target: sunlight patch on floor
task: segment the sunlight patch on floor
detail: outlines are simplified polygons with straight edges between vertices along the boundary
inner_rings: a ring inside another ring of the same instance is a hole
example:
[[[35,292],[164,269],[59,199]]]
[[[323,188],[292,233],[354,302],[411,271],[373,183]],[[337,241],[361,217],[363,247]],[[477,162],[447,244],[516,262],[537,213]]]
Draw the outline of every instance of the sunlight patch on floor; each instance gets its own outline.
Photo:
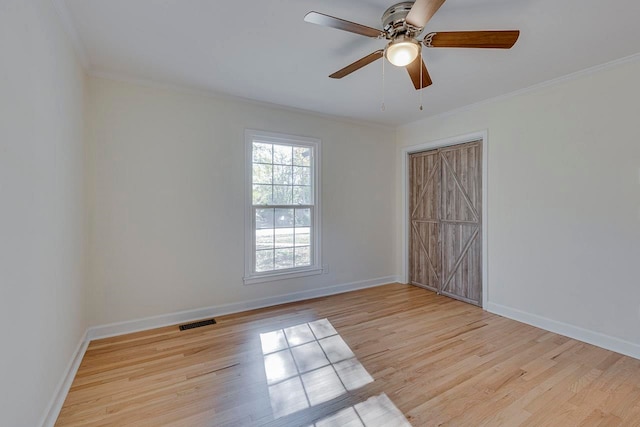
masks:
[[[374,381],[371,376],[357,359],[346,343],[327,319],[315,321],[260,334],[266,379],[274,418],[279,418],[331,400]]]
[[[306,427],[411,427],[411,425],[406,419],[402,413],[393,403],[384,392],[382,394],[370,398],[365,401],[350,407],[343,409]]]

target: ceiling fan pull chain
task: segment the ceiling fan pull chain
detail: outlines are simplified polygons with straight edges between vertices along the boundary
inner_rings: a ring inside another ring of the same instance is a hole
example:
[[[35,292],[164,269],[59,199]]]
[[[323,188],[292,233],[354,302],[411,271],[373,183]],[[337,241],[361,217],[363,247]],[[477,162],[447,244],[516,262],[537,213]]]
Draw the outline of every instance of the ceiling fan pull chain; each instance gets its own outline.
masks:
[[[383,51],[382,60],[382,98],[381,111],[385,112],[385,61],[386,63],[384,53]]]
[[[422,91],[423,87],[423,68],[422,48],[420,48],[419,61],[420,59],[420,81],[419,102],[419,111],[423,111]]]

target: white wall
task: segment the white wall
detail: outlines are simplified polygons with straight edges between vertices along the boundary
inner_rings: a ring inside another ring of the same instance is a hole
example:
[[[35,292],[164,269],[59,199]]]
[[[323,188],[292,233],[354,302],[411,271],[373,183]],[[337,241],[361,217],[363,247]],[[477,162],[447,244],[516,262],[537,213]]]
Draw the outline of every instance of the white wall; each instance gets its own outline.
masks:
[[[335,120],[305,113],[267,107],[252,103],[92,77],[89,84],[88,120],[90,155],[90,322],[99,325],[204,307],[243,302],[358,281],[394,276],[394,227],[395,151],[393,130]],[[315,137],[322,139],[322,222],[323,264],[329,264],[329,274],[254,285],[243,285],[244,233],[244,128]]]
[[[33,427],[43,417],[87,326],[85,317],[84,272],[85,227],[83,122],[84,75],[49,0],[4,0],[0,6],[0,323],[3,327],[0,355],[0,426]]]
[[[489,142],[488,217],[489,308],[532,322],[606,344],[640,357],[640,276],[638,266],[640,259],[640,130],[638,116],[640,109],[640,58],[626,62],[515,96],[475,106],[465,111],[412,123],[398,128],[398,147],[404,147],[487,129]],[[402,230],[398,221],[398,238]]]
[[[636,263],[640,258],[640,133],[636,119],[640,105],[640,61],[635,60],[520,95],[400,127],[395,135],[392,130],[245,102],[96,78],[89,79],[86,104],[84,74],[48,0],[4,0],[0,5],[0,253],[0,322],[5,326],[0,358],[0,426],[34,426],[45,415],[86,327],[197,308],[282,296],[293,292],[321,290],[339,284],[389,278],[400,272],[400,222],[399,148],[485,129],[489,130],[489,307],[529,319],[547,321],[640,347],[640,289]],[[323,264],[329,264],[330,274],[257,285],[243,286],[243,134],[245,127],[321,138],[323,142]],[[85,256],[87,205],[89,214],[89,255]],[[84,135],[88,146],[86,171]]]

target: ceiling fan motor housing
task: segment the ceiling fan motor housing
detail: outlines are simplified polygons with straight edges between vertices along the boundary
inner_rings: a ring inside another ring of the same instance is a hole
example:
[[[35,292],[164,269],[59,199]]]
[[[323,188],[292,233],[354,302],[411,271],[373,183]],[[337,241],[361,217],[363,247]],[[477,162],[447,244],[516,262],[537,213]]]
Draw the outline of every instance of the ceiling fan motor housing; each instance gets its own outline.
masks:
[[[402,2],[395,4],[387,9],[382,16],[382,20],[383,30],[387,39],[393,39],[399,35],[404,34],[412,38],[417,36],[421,32],[423,28],[417,28],[409,24],[405,21],[407,15],[411,9],[414,3],[412,0],[408,2]]]

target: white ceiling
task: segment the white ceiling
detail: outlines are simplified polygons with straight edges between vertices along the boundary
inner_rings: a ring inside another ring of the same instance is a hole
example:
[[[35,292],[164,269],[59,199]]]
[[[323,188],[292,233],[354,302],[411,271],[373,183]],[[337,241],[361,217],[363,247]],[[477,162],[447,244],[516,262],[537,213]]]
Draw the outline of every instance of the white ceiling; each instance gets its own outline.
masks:
[[[448,0],[429,23],[425,31],[521,29],[521,37],[512,50],[424,49],[424,56],[434,84],[422,91],[424,111],[418,111],[419,98],[405,70],[385,64],[385,111],[381,111],[382,92],[382,61],[376,62],[341,80],[329,79],[329,74],[385,45],[382,41],[303,22],[304,14],[313,10],[379,28],[381,14],[395,1],[379,0],[250,0],[243,2],[207,0],[65,0],[81,43],[87,53],[91,71],[173,85],[179,85],[328,114],[392,125],[405,123],[504,94],[577,71],[640,52],[640,3],[636,0]]]

